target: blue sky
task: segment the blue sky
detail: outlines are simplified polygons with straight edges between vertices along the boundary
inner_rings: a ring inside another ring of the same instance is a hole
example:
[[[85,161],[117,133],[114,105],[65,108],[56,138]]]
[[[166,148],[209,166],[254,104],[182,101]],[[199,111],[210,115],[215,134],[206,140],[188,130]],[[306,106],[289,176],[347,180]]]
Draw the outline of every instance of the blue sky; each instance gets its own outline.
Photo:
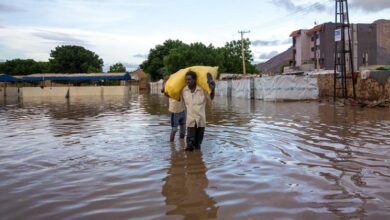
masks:
[[[261,62],[286,49],[290,46],[289,35],[293,30],[304,28],[311,28],[315,22],[320,23],[334,21],[334,0],[239,0],[136,0],[112,0],[108,1],[98,0],[0,0],[0,60],[19,58],[25,59],[30,58],[37,60],[44,61],[49,58],[50,51],[59,45],[80,45],[95,52],[104,60],[106,68],[116,62],[124,62],[129,69],[133,69],[144,60],[150,49],[168,39],[178,39],[187,43],[196,42],[218,46],[222,46],[228,41],[239,39],[238,30],[251,30],[246,36],[253,42],[252,49],[255,63]],[[349,0],[351,22],[358,23],[370,23],[378,19],[390,19],[390,0]]]

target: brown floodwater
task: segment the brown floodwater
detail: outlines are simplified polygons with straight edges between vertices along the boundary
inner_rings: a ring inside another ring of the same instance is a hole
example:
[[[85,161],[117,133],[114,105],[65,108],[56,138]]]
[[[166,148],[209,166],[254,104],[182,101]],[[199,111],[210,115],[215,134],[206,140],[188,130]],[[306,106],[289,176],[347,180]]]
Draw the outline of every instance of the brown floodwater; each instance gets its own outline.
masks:
[[[134,95],[124,98],[91,97],[66,100],[62,99],[9,100],[0,102],[0,219],[214,219],[390,219],[390,109],[364,109],[357,107],[341,107],[329,103],[307,102],[267,102],[217,97],[208,113],[208,125],[201,151],[184,152],[185,144],[178,140],[174,143],[168,143],[170,127],[166,98],[159,95]]]

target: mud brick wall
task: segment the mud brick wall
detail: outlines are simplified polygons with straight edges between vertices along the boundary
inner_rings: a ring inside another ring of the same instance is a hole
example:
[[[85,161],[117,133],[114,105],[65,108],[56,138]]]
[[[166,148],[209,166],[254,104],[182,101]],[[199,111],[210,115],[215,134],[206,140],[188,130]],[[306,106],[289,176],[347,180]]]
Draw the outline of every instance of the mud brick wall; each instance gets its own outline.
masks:
[[[374,79],[369,78],[367,79],[362,79],[359,75],[357,82],[355,86],[357,99],[368,100],[377,100],[390,98],[390,76],[387,80],[386,84],[382,85]],[[318,75],[318,80],[319,96],[323,98],[324,97],[333,97],[334,91],[334,81],[333,74],[328,74],[324,75]],[[351,80],[347,80],[348,94],[349,97],[352,97],[352,85]],[[340,97],[341,95],[340,89],[337,93],[337,96]]]

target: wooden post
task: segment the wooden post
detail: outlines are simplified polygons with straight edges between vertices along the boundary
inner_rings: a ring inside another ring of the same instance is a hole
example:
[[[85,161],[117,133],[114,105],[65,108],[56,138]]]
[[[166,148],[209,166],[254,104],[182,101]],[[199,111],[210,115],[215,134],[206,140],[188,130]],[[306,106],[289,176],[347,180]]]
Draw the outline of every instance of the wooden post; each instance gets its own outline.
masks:
[[[239,31],[239,32],[241,35],[241,42],[242,56],[243,70],[243,74],[246,74],[246,69],[245,58],[245,54],[244,41],[243,36],[245,33],[249,33],[249,31]]]

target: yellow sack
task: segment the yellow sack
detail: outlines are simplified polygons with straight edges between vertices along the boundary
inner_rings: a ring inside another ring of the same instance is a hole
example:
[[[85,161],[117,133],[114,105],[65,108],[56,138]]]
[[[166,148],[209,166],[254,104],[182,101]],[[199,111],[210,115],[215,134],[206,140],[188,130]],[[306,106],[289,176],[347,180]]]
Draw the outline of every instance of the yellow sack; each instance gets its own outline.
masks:
[[[196,73],[197,75],[197,85],[201,87],[203,89],[210,94],[211,90],[207,82],[207,73],[210,73],[212,76],[214,81],[216,80],[218,73],[218,67],[200,66],[194,66],[183,69],[182,69],[171,75],[165,84],[164,91],[168,96],[174,99],[179,100],[180,98],[181,91],[186,85],[185,77],[186,73],[190,70]]]

